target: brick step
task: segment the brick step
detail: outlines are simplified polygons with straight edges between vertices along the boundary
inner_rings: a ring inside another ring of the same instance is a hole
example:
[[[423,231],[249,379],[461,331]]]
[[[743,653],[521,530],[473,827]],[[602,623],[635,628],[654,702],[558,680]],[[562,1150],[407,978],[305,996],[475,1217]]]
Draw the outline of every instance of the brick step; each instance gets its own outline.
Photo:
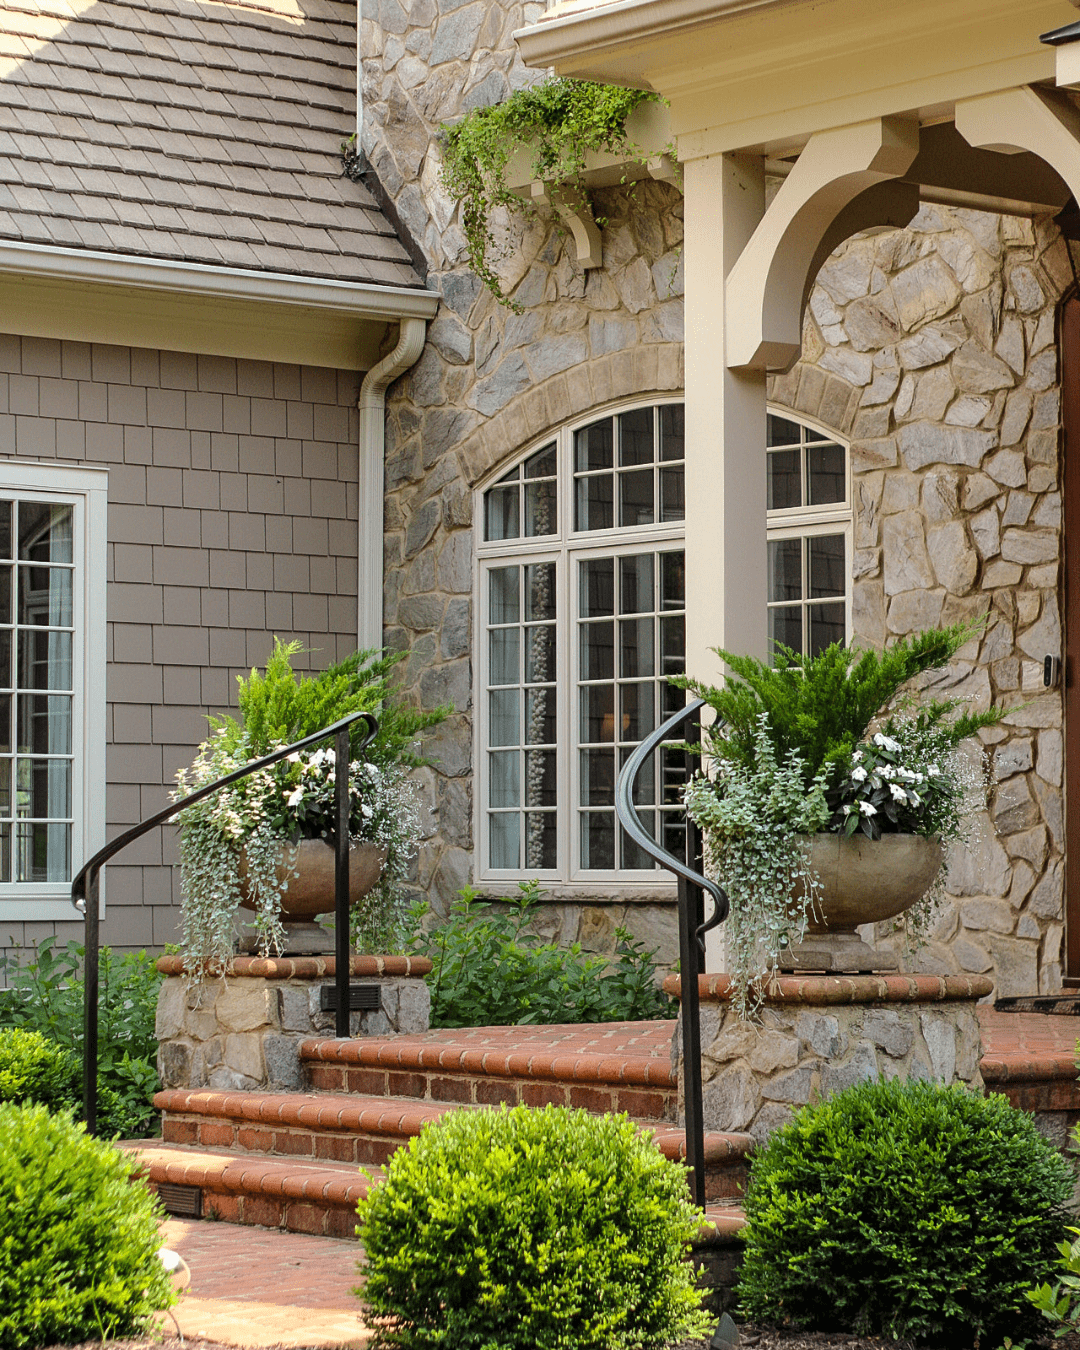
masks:
[[[185,1146],[157,1140],[120,1143],[122,1150],[139,1155],[149,1187],[156,1192],[163,1183],[196,1189],[202,1193],[202,1216],[240,1224],[341,1238],[354,1238],[357,1204],[371,1184],[354,1166],[311,1160],[286,1160],[248,1152]]]
[[[163,1113],[162,1138],[167,1145],[225,1149],[265,1155],[367,1165],[383,1165],[395,1150],[421,1130],[422,1126],[461,1106],[413,1100],[320,1093],[297,1094],[171,1089],[156,1094],[154,1104]],[[705,1135],[706,1195],[710,1201],[740,1196],[747,1174],[747,1157],[754,1143],[749,1135],[711,1132]],[[685,1157],[685,1134],[679,1127],[664,1123],[639,1122],[654,1132],[654,1141],[666,1158],[679,1159]]]
[[[678,1109],[677,1076],[671,1061],[672,1022],[646,1022],[554,1027],[495,1027],[433,1032],[382,1039],[312,1039],[301,1042],[300,1055],[309,1087],[321,1091],[465,1105],[525,1104],[538,1107],[550,1102],[599,1112],[624,1111],[637,1120],[675,1121]]]
[[[280,1159],[241,1151],[187,1146],[155,1141],[125,1141],[118,1146],[140,1158],[146,1183],[155,1191],[163,1184],[186,1186],[201,1191],[203,1216],[241,1225],[285,1229],[289,1231],[350,1239],[355,1237],[356,1204],[379,1179],[377,1168],[372,1184],[348,1164]],[[727,1202],[706,1204],[707,1223],[694,1248],[738,1251],[738,1233],[745,1223],[740,1206]]]

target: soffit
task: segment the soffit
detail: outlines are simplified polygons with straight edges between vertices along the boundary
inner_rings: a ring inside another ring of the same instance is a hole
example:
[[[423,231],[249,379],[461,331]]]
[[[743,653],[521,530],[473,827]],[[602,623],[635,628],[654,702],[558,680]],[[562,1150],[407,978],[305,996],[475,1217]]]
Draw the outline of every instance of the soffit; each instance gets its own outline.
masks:
[[[191,263],[397,287],[422,285],[395,233],[366,188],[341,176],[340,144],[355,130],[356,66],[356,4],[349,0],[236,0],[2,0],[0,15],[0,239]]]
[[[909,0],[777,0],[752,6],[735,0],[617,0],[612,4],[531,26],[514,34],[528,64],[552,64],[559,73],[656,89],[670,99],[680,158],[740,149],[771,154],[796,152],[814,130],[883,115],[911,112],[930,122],[951,117],[952,101],[1005,87],[1054,79],[1054,52],[1039,43],[1039,34],[1068,21],[1076,12],[1070,0]]]

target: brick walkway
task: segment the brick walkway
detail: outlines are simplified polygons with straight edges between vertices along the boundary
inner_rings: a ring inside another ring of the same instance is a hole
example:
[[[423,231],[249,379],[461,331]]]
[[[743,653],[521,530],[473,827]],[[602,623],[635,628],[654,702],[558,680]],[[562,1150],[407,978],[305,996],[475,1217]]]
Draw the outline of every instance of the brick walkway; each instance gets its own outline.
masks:
[[[170,1219],[163,1224],[163,1244],[180,1253],[192,1270],[192,1282],[173,1312],[182,1334],[240,1347],[351,1347],[364,1345],[370,1336],[360,1320],[358,1300],[349,1292],[357,1285],[356,1261],[360,1250],[356,1243],[217,1222]],[[173,1328],[166,1318],[166,1333]]]
[[[1074,1056],[1077,1042],[1080,1038],[1080,1016],[1001,1012],[986,1006],[978,1009],[985,1054],[992,1056],[1026,1054],[1037,1056],[1058,1055]]]

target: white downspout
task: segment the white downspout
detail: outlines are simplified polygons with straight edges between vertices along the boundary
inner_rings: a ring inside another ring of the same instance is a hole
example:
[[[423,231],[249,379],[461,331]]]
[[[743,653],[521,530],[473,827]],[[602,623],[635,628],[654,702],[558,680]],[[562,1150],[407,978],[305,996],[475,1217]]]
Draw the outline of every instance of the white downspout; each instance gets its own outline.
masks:
[[[358,404],[360,420],[359,431],[358,648],[379,650],[383,645],[383,578],[385,415],[385,396],[388,385],[413,365],[421,354],[426,338],[427,320],[420,318],[405,318],[400,322],[399,338],[394,350],[367,373],[361,387]]]

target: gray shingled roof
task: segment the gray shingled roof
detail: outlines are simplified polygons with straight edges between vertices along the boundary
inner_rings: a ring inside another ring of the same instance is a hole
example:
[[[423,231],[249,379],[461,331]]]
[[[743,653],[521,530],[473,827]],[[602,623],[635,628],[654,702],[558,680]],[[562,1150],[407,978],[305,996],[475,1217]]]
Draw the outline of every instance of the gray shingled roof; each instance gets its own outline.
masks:
[[[355,127],[355,0],[264,0],[260,9],[242,0],[0,0],[0,239],[399,286],[421,286],[407,254],[366,187],[341,176],[340,144]]]

